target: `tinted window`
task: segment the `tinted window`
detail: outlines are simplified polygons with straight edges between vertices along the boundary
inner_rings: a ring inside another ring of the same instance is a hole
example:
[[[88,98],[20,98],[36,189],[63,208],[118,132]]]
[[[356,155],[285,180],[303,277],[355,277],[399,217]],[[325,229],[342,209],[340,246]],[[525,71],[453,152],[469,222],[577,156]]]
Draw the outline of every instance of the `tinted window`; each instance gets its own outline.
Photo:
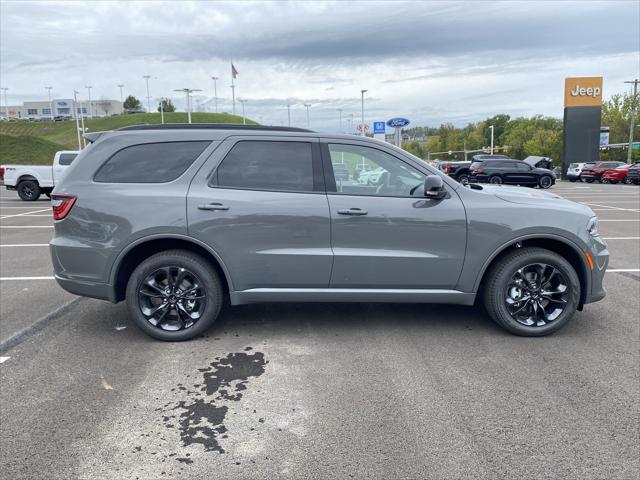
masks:
[[[259,141],[239,141],[228,153],[217,170],[217,184],[222,187],[288,191],[314,191],[312,153],[311,143],[303,142]]]
[[[136,145],[125,148],[115,153],[98,171],[94,178],[95,182],[128,183],[162,183],[174,180],[182,174],[206,148],[210,142],[165,142]]]
[[[524,171],[528,171],[530,170],[530,166],[529,165],[524,163],[520,163],[516,162],[515,165],[516,169]]]
[[[471,164],[470,168],[473,169],[479,168],[485,162],[479,161],[475,161]]]
[[[67,166],[71,164],[75,158],[76,158],[77,154],[61,154],[59,158],[59,165],[63,166]]]
[[[354,195],[397,196],[425,195],[423,187],[426,176],[394,156],[374,148],[357,145],[329,144],[329,149],[336,187],[338,193]]]

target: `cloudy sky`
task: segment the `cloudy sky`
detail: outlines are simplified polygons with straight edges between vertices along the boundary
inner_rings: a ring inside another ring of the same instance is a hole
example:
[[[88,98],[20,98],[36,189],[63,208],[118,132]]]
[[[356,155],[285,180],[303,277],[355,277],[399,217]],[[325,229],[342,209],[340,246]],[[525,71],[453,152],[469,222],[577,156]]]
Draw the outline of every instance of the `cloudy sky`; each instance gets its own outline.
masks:
[[[400,2],[204,2],[34,2],[0,1],[0,83],[8,89],[8,104],[46,98],[45,86],[52,85],[55,98],[70,98],[76,88],[86,97],[85,85],[93,85],[92,98],[119,98],[118,84],[125,84],[125,94],[146,98],[144,75],[151,75],[150,96],[172,96],[179,110],[184,108],[184,98],[172,90],[185,87],[203,89],[195,103],[202,110],[214,111],[212,75],[218,76],[219,109],[231,112],[230,59],[238,69],[236,95],[247,99],[246,115],[266,124],[287,124],[286,103],[292,103],[292,124],[306,126],[305,103],[311,103],[311,128],[323,131],[338,131],[338,109],[343,109],[345,128],[351,113],[360,122],[360,90],[366,88],[365,117],[368,122],[403,115],[415,125],[465,124],[503,111],[514,116],[540,114],[562,117],[563,79],[567,76],[604,76],[604,98],[627,89],[623,81],[640,76],[640,4],[637,0],[596,2],[434,2],[422,1]]]

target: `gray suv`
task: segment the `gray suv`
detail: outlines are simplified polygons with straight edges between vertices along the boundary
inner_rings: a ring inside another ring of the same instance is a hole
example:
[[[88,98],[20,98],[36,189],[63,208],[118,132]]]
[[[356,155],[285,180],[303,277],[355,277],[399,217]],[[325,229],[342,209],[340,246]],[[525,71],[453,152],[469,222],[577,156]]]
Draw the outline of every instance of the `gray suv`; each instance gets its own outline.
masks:
[[[86,134],[92,143],[83,150],[51,195],[56,229],[50,247],[56,279],[65,290],[75,294],[118,302],[126,299],[131,320],[146,333],[161,340],[185,340],[204,333],[214,323],[226,299],[233,305],[261,302],[407,302],[471,305],[481,301],[497,323],[516,335],[541,336],[559,330],[583,305],[605,297],[602,281],[608,261],[607,245],[598,234],[596,217],[590,208],[544,191],[502,186],[463,186],[403,150],[375,140],[347,135],[327,135],[294,128],[223,125],[147,125]],[[373,185],[357,181],[356,170],[381,171]]]

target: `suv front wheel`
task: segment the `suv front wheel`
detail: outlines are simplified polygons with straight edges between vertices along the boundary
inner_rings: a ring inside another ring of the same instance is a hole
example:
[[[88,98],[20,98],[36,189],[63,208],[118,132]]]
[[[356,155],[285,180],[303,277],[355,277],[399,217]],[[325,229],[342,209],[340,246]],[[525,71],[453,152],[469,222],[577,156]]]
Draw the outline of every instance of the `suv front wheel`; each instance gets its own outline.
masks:
[[[130,318],[139,328],[149,335],[160,340],[171,341],[187,340],[202,334],[213,325],[220,311],[223,300],[223,288],[222,283],[215,269],[202,257],[184,250],[171,250],[156,254],[141,262],[133,272],[127,284],[126,297]]]
[[[502,257],[488,274],[484,292],[484,302],[488,313],[499,325],[514,334],[524,336],[544,336],[559,330],[571,320],[578,306],[580,295],[580,286],[579,279],[573,267],[561,256],[551,251],[540,248],[520,248]]]

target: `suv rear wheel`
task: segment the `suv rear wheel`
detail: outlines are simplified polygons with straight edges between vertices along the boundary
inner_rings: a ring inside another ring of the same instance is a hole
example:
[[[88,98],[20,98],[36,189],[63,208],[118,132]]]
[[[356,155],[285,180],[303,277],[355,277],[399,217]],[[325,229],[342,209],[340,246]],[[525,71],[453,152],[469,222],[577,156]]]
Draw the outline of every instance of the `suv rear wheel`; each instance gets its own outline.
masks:
[[[502,184],[503,182],[502,178],[500,176],[496,175],[489,177],[489,183],[494,184]]]
[[[142,331],[155,338],[167,341],[178,341],[190,339],[203,333],[212,326],[219,314],[223,301],[223,288],[222,283],[215,269],[201,257],[185,250],[171,250],[156,254],[141,262],[132,274],[127,284],[126,297],[130,318]]]
[[[540,248],[520,248],[501,258],[487,275],[488,282],[485,286],[484,295],[484,302],[488,313],[499,325],[514,334],[524,336],[544,336],[559,330],[571,320],[578,306],[580,294],[580,285],[578,276],[572,266],[561,256],[551,251]]]
[[[19,182],[17,186],[17,192],[19,197],[24,201],[34,201],[38,200],[41,194],[41,190],[38,184],[35,180],[24,180]]]

